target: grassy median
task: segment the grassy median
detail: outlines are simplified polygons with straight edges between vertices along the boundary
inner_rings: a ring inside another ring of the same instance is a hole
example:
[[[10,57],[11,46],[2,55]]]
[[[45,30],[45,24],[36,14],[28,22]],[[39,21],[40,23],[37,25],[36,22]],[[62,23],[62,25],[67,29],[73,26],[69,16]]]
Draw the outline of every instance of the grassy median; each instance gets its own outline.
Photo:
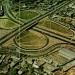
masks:
[[[37,49],[43,47],[47,42],[47,40],[45,36],[38,32],[34,31],[26,31],[28,32],[24,32],[18,35],[16,39],[16,43],[19,44],[17,45],[23,48],[30,49]]]
[[[12,29],[18,26],[20,25],[18,24],[17,24],[14,22],[8,19],[0,19],[0,28],[7,29]]]
[[[37,16],[39,14],[37,12],[31,11],[19,11],[21,12],[17,13],[17,16],[22,19],[29,20]]]
[[[73,33],[73,32],[67,28],[62,26],[62,25],[55,23],[51,21],[50,20],[47,16],[46,18],[45,18],[41,20],[40,21],[38,24],[38,26],[43,26],[49,29],[62,33],[70,35],[74,34]]]

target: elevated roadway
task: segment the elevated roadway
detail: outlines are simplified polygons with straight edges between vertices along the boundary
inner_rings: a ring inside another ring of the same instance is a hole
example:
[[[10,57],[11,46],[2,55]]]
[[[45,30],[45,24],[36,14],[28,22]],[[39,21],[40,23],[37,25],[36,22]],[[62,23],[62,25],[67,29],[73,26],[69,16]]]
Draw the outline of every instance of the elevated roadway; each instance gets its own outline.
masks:
[[[50,9],[50,11],[48,11],[45,13],[33,19],[27,23],[24,23],[20,26],[13,30],[2,38],[0,40],[0,45],[1,45],[7,41],[11,38],[18,33],[23,31],[24,29],[24,31],[30,28],[36,24],[37,22],[43,18],[44,18],[49,15],[53,13],[54,12],[58,11],[59,9],[72,2],[73,1],[64,1],[64,2]],[[11,18],[15,16],[12,16],[12,17],[9,15],[11,13],[7,12],[10,10],[6,10],[7,14],[8,14]],[[5,7],[6,9],[6,6]],[[15,21],[15,18],[14,19]]]

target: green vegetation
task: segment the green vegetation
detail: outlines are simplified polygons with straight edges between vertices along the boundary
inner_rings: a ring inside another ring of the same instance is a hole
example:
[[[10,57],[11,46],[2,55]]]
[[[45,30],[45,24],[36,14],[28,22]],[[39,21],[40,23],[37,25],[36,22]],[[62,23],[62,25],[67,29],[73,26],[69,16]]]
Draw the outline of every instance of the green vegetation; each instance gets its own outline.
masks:
[[[48,28],[49,29],[50,29],[63,33],[71,35],[73,34],[73,32],[69,30],[69,29],[62,26],[51,21],[50,21],[48,17],[43,19],[39,22],[38,26],[39,25],[40,26],[44,26]]]
[[[37,16],[38,14],[38,13],[31,11],[22,11],[20,12],[16,15],[22,19],[29,20]]]
[[[34,0],[12,0],[14,3],[17,2],[21,1],[19,2],[25,2],[25,4],[34,3],[36,1]]]
[[[8,19],[0,19],[0,28],[7,29],[12,29],[18,26],[19,26],[19,25]]]
[[[47,41],[45,37],[41,34],[37,32],[33,31],[26,31],[28,32],[24,32],[17,36],[19,37],[16,38],[16,42],[20,47],[30,49],[36,49],[42,47],[46,44]]]

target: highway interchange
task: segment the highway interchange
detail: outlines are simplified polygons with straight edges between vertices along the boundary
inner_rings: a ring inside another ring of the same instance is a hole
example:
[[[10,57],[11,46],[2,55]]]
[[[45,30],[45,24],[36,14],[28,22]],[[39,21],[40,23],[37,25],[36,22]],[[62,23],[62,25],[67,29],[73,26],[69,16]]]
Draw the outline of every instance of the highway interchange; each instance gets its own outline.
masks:
[[[75,46],[75,40],[70,38],[69,37],[58,34],[51,31],[49,31],[45,29],[38,27],[37,26],[38,22],[42,19],[48,16],[54,14],[52,13],[56,12],[61,8],[62,8],[72,2],[74,1],[71,0],[62,2],[61,4],[53,6],[54,7],[50,8],[51,9],[43,14],[38,15],[36,18],[34,18],[31,20],[27,22],[26,23],[22,21],[22,20],[15,17],[10,9],[9,0],[5,0],[4,2],[6,3],[3,3],[4,5],[3,4],[5,12],[8,18],[11,18],[9,19],[18,24],[19,24],[19,27],[18,27],[14,29],[10,31],[12,32],[10,32],[1,38],[0,39],[0,46],[1,46],[5,43],[10,39],[11,39],[17,35],[23,32],[24,31],[31,29],[34,31],[36,31],[46,35],[50,37],[53,37],[54,38],[62,41],[66,43],[58,43],[53,45],[49,47],[46,48],[48,49],[42,50],[44,49],[40,49],[38,52],[36,49],[32,50],[34,49],[30,50],[27,50],[25,51],[26,53],[27,54],[30,56],[34,57],[38,56],[37,57],[41,56],[45,56],[44,57],[48,55],[48,52],[50,55],[51,52],[55,52],[57,47],[58,47],[62,44],[68,44],[69,43],[71,45]],[[71,62],[75,60],[75,58],[72,59],[65,63],[59,66],[65,66],[66,64]],[[58,69],[60,68],[58,67],[51,72],[53,72],[57,70]],[[29,54],[27,53],[31,52],[33,53]],[[23,52],[20,53],[24,54],[24,50]],[[13,50],[12,53],[15,53]],[[47,41],[48,43],[48,38]],[[18,49],[20,49],[19,47]],[[8,51],[7,52],[8,54]]]
[[[64,3],[62,3],[62,5],[61,4],[50,9],[50,11],[48,11],[45,13],[33,19],[34,19],[27,23],[20,22],[19,24],[21,24],[21,26],[10,32],[9,34],[6,35],[0,39],[0,44],[2,45],[2,43],[6,42],[6,41],[18,33],[24,30],[29,29],[30,27],[33,27],[37,22],[43,18],[53,13],[54,12],[60,9],[61,7],[63,7],[64,5],[67,5],[69,3],[73,1],[64,2]],[[9,15],[8,17],[11,17],[12,20],[13,20],[13,18],[16,18],[13,15],[12,17],[11,16],[13,14],[9,13],[9,10],[8,9],[9,7],[7,7],[9,5],[9,0],[4,1],[6,2],[6,5],[5,5],[5,10],[7,14]],[[19,22],[19,21],[16,21],[16,19],[14,19],[14,21]],[[7,1],[7,2],[6,1]],[[8,4],[7,3],[8,3]],[[60,5],[61,5],[61,6]],[[60,6],[60,7],[59,6]],[[11,34],[12,33],[12,34]]]

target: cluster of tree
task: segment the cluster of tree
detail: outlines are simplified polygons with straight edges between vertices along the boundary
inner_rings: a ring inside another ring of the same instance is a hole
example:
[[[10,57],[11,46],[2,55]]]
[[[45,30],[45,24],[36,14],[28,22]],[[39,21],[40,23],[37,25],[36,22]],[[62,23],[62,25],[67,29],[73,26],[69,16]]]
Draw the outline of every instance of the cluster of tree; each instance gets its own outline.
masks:
[[[26,5],[35,3],[36,2],[40,2],[44,0],[13,0],[13,3],[17,2],[21,2],[26,4]]]
[[[26,4],[30,3],[34,3],[36,1],[34,0],[13,0],[13,2],[25,2]]]

